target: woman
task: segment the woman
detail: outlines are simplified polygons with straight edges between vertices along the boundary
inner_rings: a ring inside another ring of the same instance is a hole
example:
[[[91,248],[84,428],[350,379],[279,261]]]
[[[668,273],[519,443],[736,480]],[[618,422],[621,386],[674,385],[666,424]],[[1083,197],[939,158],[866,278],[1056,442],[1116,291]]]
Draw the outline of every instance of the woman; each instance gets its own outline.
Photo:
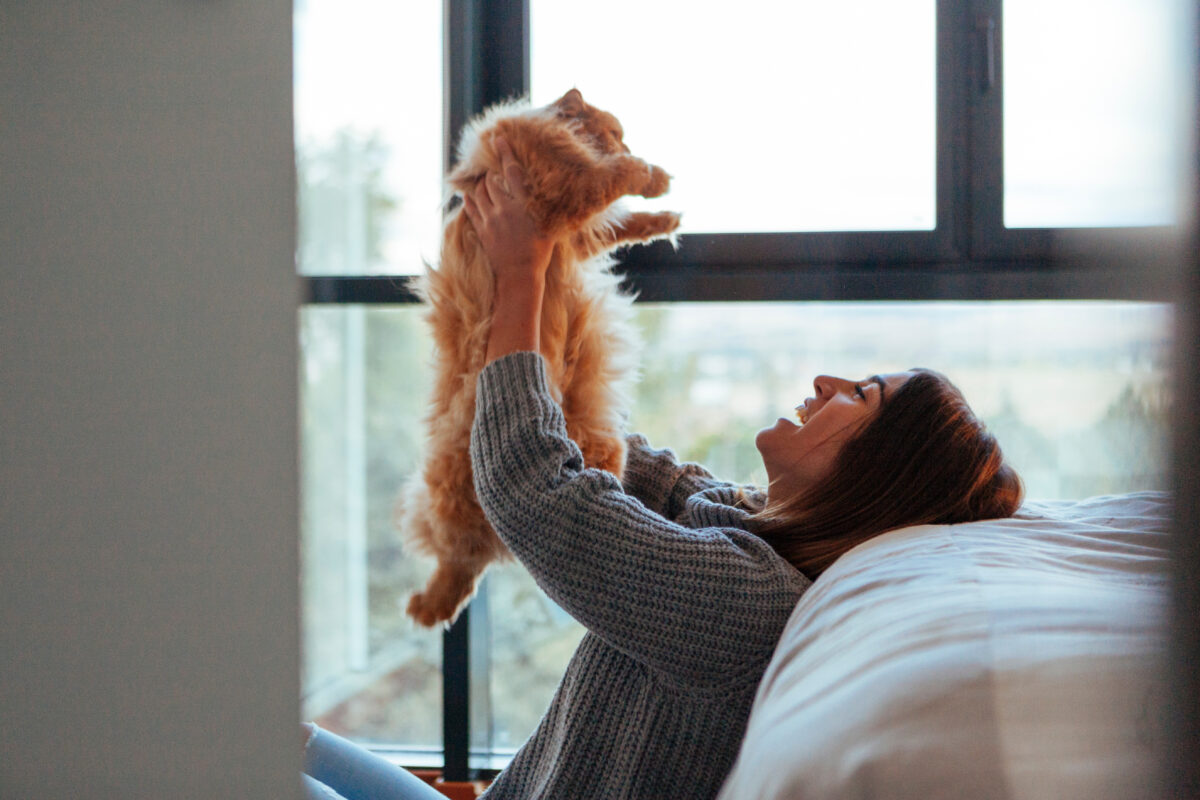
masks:
[[[551,249],[526,213],[522,172],[500,142],[503,176],[491,173],[463,204],[495,272],[495,305],[486,366],[479,378],[471,450],[477,494],[491,525],[548,595],[588,629],[541,724],[486,795],[490,798],[709,798],[716,794],[737,753],[756,689],[798,596],[842,553],[881,532],[912,524],[960,522],[1012,515],[1021,501],[1021,484],[956,390],[941,376],[923,369],[873,377],[857,382],[820,375],[814,382],[815,395],[797,408],[800,425],[783,418],[755,438],[769,478],[765,493],[744,491],[631,436],[625,478],[585,468],[550,392],[538,347],[542,294]],[[351,798],[439,797],[404,772],[381,764],[342,740],[321,731],[306,731],[308,774]]]

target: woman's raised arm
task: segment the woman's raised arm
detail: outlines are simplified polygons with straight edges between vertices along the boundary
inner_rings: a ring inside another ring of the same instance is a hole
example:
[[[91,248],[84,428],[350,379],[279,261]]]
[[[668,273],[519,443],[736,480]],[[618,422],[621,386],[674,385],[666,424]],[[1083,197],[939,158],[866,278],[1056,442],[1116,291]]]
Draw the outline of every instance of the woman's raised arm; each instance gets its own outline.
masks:
[[[669,520],[627,494],[613,474],[584,467],[581,452],[568,437],[562,412],[550,396],[542,356],[524,352],[511,354],[488,365],[479,376],[471,449],[476,492],[490,525],[551,598],[595,634],[646,665],[694,685],[719,684],[745,669],[761,668],[772,651],[779,630],[807,581],[762,540],[734,526],[691,528]]]

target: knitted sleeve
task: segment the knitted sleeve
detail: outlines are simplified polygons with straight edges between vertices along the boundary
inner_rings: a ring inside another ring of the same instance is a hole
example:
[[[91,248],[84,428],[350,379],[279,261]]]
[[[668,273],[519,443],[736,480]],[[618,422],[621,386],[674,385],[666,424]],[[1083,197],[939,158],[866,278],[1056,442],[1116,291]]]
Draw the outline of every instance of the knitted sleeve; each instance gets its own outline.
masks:
[[[490,363],[479,376],[471,449],[476,489],[483,510],[499,536],[551,598],[595,634],[646,665],[693,685],[723,682],[750,669],[761,669],[803,585],[803,579],[762,540],[737,528],[689,528],[668,520],[625,492],[613,474],[584,467],[580,451],[567,436],[563,414],[548,392],[543,361],[537,353],[515,353]]]
[[[671,449],[653,449],[641,434],[632,434],[627,437],[627,454],[623,480],[623,485],[626,492],[639,500],[651,510],[674,520],[683,510],[687,498],[700,491],[718,486],[733,485],[716,479],[702,466],[692,463],[679,463]]]

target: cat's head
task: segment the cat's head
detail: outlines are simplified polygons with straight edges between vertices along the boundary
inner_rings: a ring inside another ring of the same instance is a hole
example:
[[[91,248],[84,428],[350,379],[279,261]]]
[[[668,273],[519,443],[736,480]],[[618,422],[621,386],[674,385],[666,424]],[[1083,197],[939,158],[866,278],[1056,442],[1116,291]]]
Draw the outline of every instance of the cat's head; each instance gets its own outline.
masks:
[[[669,175],[662,169],[633,156],[623,140],[624,130],[615,116],[586,102],[578,89],[571,89],[551,104],[533,109],[523,99],[493,105],[465,126],[458,147],[458,160],[447,181],[451,193],[466,194],[475,190],[486,174],[501,167],[496,142],[502,136],[522,170],[528,200],[526,209],[545,233],[582,232],[588,224],[604,232],[598,240],[611,248],[614,234],[612,215],[602,217],[601,212],[621,213],[615,203],[624,195],[661,196],[669,187]],[[664,225],[672,221],[677,227],[678,215],[663,214],[650,228],[640,233],[622,234],[625,239],[642,241],[669,232]],[[463,223],[462,215],[448,217],[449,223]]]
[[[494,105],[469,122],[463,129],[457,149],[457,161],[447,178],[450,191],[469,191],[487,171],[499,165],[493,142],[499,132],[506,136],[518,158],[527,169],[538,169],[532,155],[538,151],[552,152],[553,148],[546,145],[556,136],[567,136],[584,143],[597,154],[603,156],[631,153],[623,141],[623,128],[615,116],[587,103],[578,89],[572,88],[556,101],[544,107],[530,108],[526,100],[513,100]]]
[[[568,121],[576,127],[576,133],[586,138],[595,149],[607,155],[618,153],[630,154],[630,150],[623,142],[623,129],[619,121],[612,114],[587,103],[578,89],[573,88],[548,107],[560,118]]]

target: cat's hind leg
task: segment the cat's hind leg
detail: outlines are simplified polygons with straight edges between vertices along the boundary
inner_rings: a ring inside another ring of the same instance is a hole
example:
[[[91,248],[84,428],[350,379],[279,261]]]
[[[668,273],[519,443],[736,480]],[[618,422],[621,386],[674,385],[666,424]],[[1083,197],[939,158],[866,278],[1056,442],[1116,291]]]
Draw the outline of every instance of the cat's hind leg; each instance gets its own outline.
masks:
[[[593,324],[575,330],[570,355],[571,366],[564,378],[562,405],[569,437],[580,447],[586,467],[606,470],[618,476],[623,474],[626,451],[622,410],[629,402],[625,394],[633,364],[634,346],[631,333],[626,325],[608,314],[617,314],[618,308],[609,312],[594,310]]]
[[[569,426],[568,435],[580,447],[586,467],[608,471],[619,477],[623,475],[626,453],[626,445],[623,437],[610,429],[600,429],[584,424]]]
[[[415,593],[410,597],[406,611],[415,622],[426,627],[433,627],[440,623],[450,624],[475,592],[477,582],[491,559],[480,560],[467,558],[439,560],[436,570],[422,591]]]
[[[411,598],[406,611],[419,624],[429,626],[451,621],[474,592],[476,581],[490,562],[506,557],[507,551],[488,523],[475,497],[469,453],[468,431],[438,429],[440,424],[434,424],[435,432],[422,476],[425,494],[419,501],[420,514],[405,517],[414,526],[406,532],[426,554],[436,556],[439,564],[424,590]]]

